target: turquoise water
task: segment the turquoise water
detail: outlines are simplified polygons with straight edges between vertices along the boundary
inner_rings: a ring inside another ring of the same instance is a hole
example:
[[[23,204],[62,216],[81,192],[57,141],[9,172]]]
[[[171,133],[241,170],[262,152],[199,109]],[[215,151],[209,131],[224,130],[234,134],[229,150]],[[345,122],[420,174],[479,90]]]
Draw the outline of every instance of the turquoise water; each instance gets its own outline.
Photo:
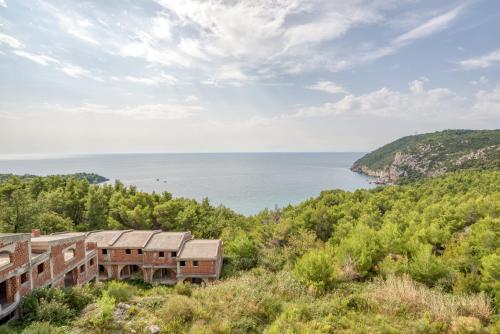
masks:
[[[88,155],[52,158],[40,158],[0,160],[0,173],[31,174],[39,175],[62,174],[81,172],[94,172],[113,181],[118,179],[127,185],[135,185],[138,189],[149,192],[158,192],[169,191],[175,196],[181,196],[200,200],[207,196],[214,205],[222,204],[244,214],[254,214],[266,208],[282,207],[291,204],[295,204],[317,195],[323,190],[337,188],[347,190],[372,187],[367,178],[350,171],[349,166],[364,153],[208,153],[206,154],[128,154]]]

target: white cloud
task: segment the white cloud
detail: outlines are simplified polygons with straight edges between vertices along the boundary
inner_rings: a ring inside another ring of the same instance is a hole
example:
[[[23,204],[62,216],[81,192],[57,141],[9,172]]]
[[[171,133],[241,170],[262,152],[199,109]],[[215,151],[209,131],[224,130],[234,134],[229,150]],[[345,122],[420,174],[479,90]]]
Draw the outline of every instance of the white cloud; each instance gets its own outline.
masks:
[[[148,104],[131,107],[126,107],[120,108],[97,104],[86,103],[80,106],[67,106],[55,105],[45,106],[52,110],[62,112],[92,114],[103,114],[130,117],[137,119],[160,119],[173,120],[186,118],[198,113],[204,109],[200,106],[195,105],[169,104]]]
[[[45,1],[41,0],[39,2],[41,7],[45,9],[46,12],[56,18],[63,31],[81,40],[94,45],[99,45],[100,43],[91,34],[90,30],[94,25],[89,19],[81,16],[74,11],[66,10],[61,9]]]
[[[500,62],[500,48],[485,55],[483,55],[475,58],[471,58],[464,60],[460,61],[459,63],[463,68],[468,69],[487,68],[492,66],[496,63]]]
[[[61,67],[61,71],[62,71],[69,76],[76,78],[87,77],[88,77],[92,74],[89,71],[81,67],[73,65],[67,64]]]
[[[465,6],[461,5],[443,14],[434,17],[406,33],[401,35],[392,41],[396,44],[405,43],[409,42],[413,40],[420,39],[428,36],[440,31],[448,27],[450,23],[454,20],[460,15],[463,10]]]
[[[356,95],[350,94],[336,102],[328,103],[318,106],[301,107],[296,113],[280,116],[285,118],[306,117],[313,117],[333,115],[357,116],[362,115],[369,115],[378,117],[410,119],[431,118],[431,119],[443,117],[457,111],[464,111],[463,105],[466,99],[460,97],[448,89],[444,88],[440,88],[425,90],[423,81],[415,80],[409,84],[410,90],[408,93],[396,91],[387,88],[383,88],[363,95]]]
[[[189,95],[185,98],[185,102],[191,103],[192,102],[197,102],[199,100],[197,96],[193,95]]]
[[[348,69],[357,65],[369,63],[390,55],[394,54],[403,47],[415,41],[429,36],[445,29],[455,20],[459,17],[466,5],[461,5],[443,14],[434,17],[422,23],[409,31],[398,36],[390,41],[387,45],[383,46],[374,47],[368,50],[356,53],[342,59],[337,59],[333,62],[329,62],[327,67],[334,72]]]
[[[149,86],[157,86],[161,84],[166,84],[171,85],[176,84],[178,80],[174,77],[170,75],[163,73],[160,74],[156,76],[145,77],[127,76],[122,80],[129,82],[143,84]],[[121,80],[123,79],[117,78],[115,79],[117,80]]]
[[[33,53],[26,51],[19,50],[15,50],[11,52],[15,54],[18,56],[32,61],[40,65],[44,66],[48,65],[52,63],[58,64],[59,62],[58,60],[52,57],[44,55]]]
[[[493,118],[500,119],[500,85],[497,85],[492,91],[488,91],[480,90],[476,95],[476,101],[473,107],[473,112],[474,110],[476,118],[483,118],[488,119]]]
[[[313,85],[306,87],[308,89],[321,91],[332,94],[347,94],[348,92],[341,86],[334,83],[330,81],[319,81]]]
[[[0,7],[8,8],[7,7],[7,5],[5,0],[0,0]]]
[[[470,82],[471,84],[475,86],[478,85],[483,85],[488,83],[489,81],[487,77],[483,76],[481,76],[478,80],[474,80]]]
[[[22,43],[20,42],[15,38],[11,36],[6,34],[0,33],[0,45],[3,44],[4,44],[12,48],[22,48]]]

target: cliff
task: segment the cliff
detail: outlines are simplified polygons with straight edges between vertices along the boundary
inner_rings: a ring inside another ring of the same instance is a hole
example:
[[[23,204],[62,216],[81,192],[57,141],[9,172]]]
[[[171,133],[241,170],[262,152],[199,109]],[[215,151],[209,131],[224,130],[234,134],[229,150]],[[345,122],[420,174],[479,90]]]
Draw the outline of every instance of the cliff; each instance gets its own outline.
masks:
[[[387,184],[394,183],[403,183],[420,178],[437,176],[453,171],[472,169],[484,170],[489,169],[500,169],[500,130],[446,130],[438,132],[404,137],[381,147],[365,155],[354,163],[351,170],[378,178],[375,182]]]

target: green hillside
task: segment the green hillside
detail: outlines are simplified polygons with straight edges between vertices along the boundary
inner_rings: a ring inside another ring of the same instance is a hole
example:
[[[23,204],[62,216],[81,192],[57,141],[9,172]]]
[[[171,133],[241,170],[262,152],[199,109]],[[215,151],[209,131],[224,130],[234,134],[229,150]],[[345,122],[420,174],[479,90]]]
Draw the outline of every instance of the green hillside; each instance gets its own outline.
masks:
[[[352,191],[329,190],[298,205],[245,217],[223,207],[213,207],[207,202],[173,198],[170,194],[147,194],[121,184],[91,186],[85,181],[52,177],[25,181],[13,180],[0,184],[0,227],[3,232],[25,232],[37,227],[43,231],[141,228],[145,229],[190,230],[198,237],[223,238],[225,253],[223,279],[215,284],[202,287],[178,284],[174,287],[153,286],[138,282],[111,282],[64,290],[50,289],[36,291],[22,303],[26,319],[0,328],[0,333],[141,333],[413,333],[500,333],[500,171],[468,171],[449,173],[440,177],[422,179],[407,185]]]
[[[54,175],[59,176],[65,178],[75,178],[79,180],[87,180],[91,184],[97,184],[105,182],[109,180],[109,179],[94,173],[85,173],[81,172],[81,173],[68,174],[62,175]],[[0,182],[4,182],[12,178],[18,178],[22,180],[27,180],[34,179],[40,176],[29,174],[20,175],[10,174],[0,174]]]
[[[353,164],[352,170],[379,178],[381,182],[389,183],[394,182],[403,182],[424,177],[441,175],[447,172],[471,169],[485,170],[490,169],[500,169],[500,130],[444,130],[446,131],[403,137],[363,156]]]

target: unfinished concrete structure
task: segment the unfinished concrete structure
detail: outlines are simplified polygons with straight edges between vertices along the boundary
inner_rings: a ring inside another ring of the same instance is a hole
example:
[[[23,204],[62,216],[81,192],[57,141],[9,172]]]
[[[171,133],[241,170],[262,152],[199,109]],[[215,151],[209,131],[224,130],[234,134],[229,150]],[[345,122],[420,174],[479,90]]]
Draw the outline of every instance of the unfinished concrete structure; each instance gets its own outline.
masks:
[[[96,231],[84,233],[63,233],[47,235],[40,235],[40,230],[33,230],[32,234],[24,233],[0,233],[0,324],[17,316],[18,308],[21,298],[36,288],[47,287],[69,287],[82,284],[94,279],[121,279],[138,278],[150,283],[167,284],[174,284],[178,282],[207,283],[219,278],[222,267],[223,249],[221,240],[195,240],[190,232],[163,232],[159,230],[146,230]]]
[[[97,268],[97,253],[94,246],[85,243],[86,233],[69,233],[41,236],[39,230],[35,230],[30,234],[16,233],[6,234],[0,233],[0,323],[16,317],[20,299],[34,289],[47,286],[58,287],[68,287],[84,283],[96,278]]]
[[[147,282],[165,284],[174,284],[179,281],[189,281],[195,283],[207,283],[219,278],[222,267],[223,246],[221,240],[194,240],[190,232],[163,232],[159,230],[140,231],[136,230],[125,230],[123,231],[97,231],[88,233],[87,242],[95,242],[98,250],[98,278],[102,280],[109,279],[140,278]]]

